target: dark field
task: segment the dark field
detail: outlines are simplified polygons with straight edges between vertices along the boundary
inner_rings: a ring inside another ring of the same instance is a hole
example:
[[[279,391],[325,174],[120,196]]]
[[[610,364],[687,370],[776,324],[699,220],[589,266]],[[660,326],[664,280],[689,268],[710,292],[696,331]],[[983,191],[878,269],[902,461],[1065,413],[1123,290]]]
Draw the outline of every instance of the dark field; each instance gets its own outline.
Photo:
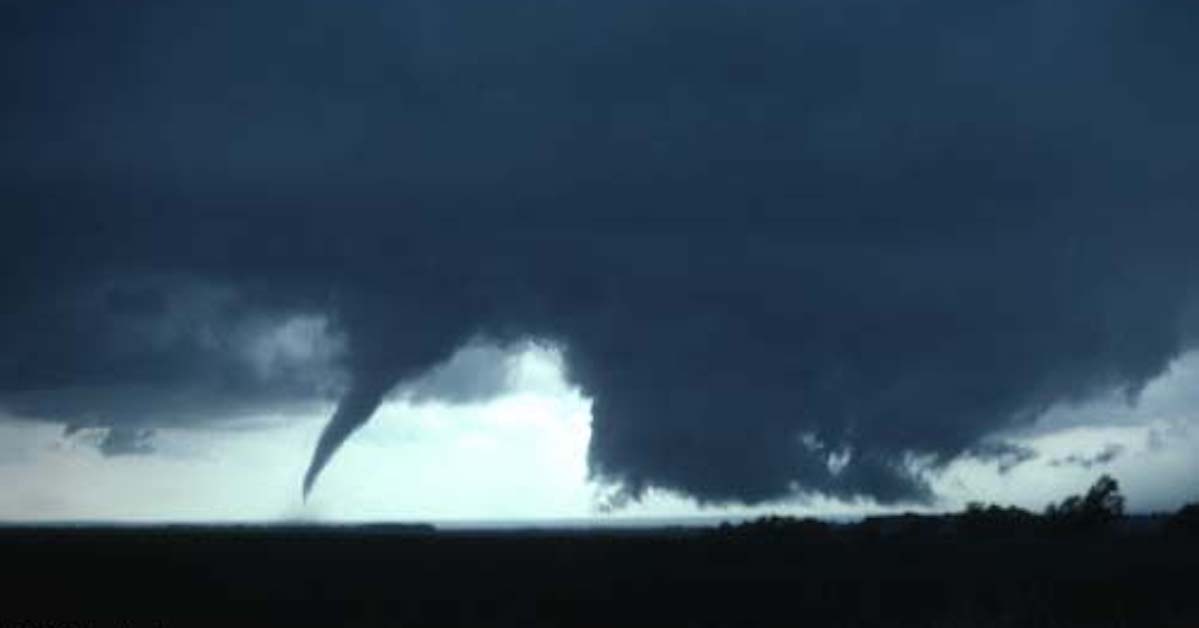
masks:
[[[1156,529],[1077,534],[986,530],[964,531],[933,521],[895,519],[851,526],[802,523],[717,530],[653,530],[602,532],[437,532],[419,527],[305,528],[10,528],[0,530],[0,626],[348,625],[353,626],[945,626],[1199,626],[1199,538]]]

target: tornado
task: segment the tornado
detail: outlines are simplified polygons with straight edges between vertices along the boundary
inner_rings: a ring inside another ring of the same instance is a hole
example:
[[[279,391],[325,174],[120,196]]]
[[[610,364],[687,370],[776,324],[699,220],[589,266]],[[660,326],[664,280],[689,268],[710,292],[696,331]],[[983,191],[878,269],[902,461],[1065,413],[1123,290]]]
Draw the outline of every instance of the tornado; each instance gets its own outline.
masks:
[[[306,500],[320,474],[340,447],[350,435],[368,421],[381,403],[385,395],[395,383],[393,379],[376,374],[370,375],[356,375],[349,388],[340,401],[336,410],[323,431],[317,443],[309,466],[303,480],[302,494]]]

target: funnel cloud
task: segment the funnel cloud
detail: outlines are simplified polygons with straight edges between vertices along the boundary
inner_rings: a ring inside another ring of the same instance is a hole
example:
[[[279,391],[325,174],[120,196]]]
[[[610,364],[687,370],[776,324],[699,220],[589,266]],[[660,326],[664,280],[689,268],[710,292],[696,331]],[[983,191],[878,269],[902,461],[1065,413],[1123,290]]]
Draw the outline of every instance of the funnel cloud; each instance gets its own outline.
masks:
[[[381,378],[370,381],[355,380],[340,401],[336,411],[321,434],[308,469],[303,480],[303,495],[307,497],[320,473],[344,441],[357,429],[367,422],[380,404],[391,383]]]

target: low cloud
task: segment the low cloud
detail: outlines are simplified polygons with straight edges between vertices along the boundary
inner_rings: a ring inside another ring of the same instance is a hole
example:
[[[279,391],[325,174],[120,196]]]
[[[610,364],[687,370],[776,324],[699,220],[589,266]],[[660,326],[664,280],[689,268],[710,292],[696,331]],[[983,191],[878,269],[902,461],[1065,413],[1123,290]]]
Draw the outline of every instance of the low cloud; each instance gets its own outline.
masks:
[[[146,455],[154,452],[152,441],[154,434],[154,430],[136,430],[121,428],[110,428],[99,444],[99,451],[106,456]]]
[[[1002,475],[1023,464],[1037,459],[1040,454],[1031,446],[1003,441],[991,441],[979,445],[970,450],[968,454],[971,457],[981,461],[995,464],[997,472]]]
[[[1106,466],[1122,455],[1125,450],[1124,446],[1117,444],[1108,444],[1100,451],[1092,455],[1072,454],[1064,457],[1051,460],[1048,465],[1055,467],[1066,466],[1076,466],[1088,470],[1097,467]]]

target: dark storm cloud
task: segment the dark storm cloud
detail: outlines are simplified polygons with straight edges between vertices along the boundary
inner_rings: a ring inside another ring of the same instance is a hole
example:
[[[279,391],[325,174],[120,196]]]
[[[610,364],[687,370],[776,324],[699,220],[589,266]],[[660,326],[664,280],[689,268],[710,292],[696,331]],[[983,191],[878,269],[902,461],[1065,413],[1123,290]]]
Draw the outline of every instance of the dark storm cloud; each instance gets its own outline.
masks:
[[[14,414],[121,427],[223,418],[341,399],[309,472],[309,480],[386,395],[419,381],[468,343],[544,339],[561,344],[570,376],[594,399],[590,470],[635,498],[650,485],[679,490],[705,501],[758,501],[811,492],[893,501],[930,496],[913,465],[943,465],[1000,429],[1031,421],[1053,403],[1117,389],[1133,394],[1186,346],[1185,317],[1196,311],[1194,146],[1199,138],[1194,12],[1182,3],[1109,0],[1076,5],[1027,0],[982,8],[944,0],[495,2],[446,2],[102,3],[7,3],[4,8],[1,276],[0,397]]]

